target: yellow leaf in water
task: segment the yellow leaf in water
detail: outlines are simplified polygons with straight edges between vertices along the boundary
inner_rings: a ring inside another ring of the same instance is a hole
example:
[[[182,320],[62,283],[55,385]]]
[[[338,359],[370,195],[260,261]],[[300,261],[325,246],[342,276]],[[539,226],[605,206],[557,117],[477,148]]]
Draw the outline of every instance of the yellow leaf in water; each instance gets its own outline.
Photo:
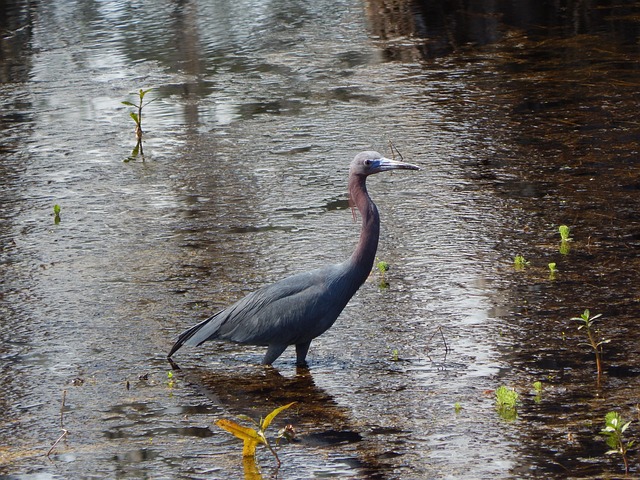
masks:
[[[246,439],[244,440],[243,449],[243,457],[255,457],[255,451],[257,444],[254,440]]]
[[[215,422],[219,427],[231,433],[244,442],[243,451],[243,456],[248,457],[255,456],[255,448],[260,443],[265,443],[262,436],[252,428],[242,426],[233,421],[225,419],[220,419]]]
[[[272,411],[263,421],[261,425],[262,431],[265,431],[270,424],[277,415],[282,411],[290,407],[296,403],[297,402],[293,402],[286,405],[277,408]]]

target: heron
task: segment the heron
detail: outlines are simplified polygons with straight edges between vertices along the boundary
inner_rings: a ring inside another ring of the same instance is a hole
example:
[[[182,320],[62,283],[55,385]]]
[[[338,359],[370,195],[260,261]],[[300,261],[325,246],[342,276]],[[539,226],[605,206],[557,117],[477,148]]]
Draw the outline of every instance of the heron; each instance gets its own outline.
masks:
[[[224,340],[242,344],[266,346],[267,350],[262,365],[271,365],[291,345],[295,345],[297,366],[307,366],[306,357],[312,340],[327,331],[334,323],[352,297],[369,276],[373,266],[379,241],[380,222],[378,210],[367,191],[366,180],[369,175],[398,169],[419,170],[418,166],[386,158],[376,151],[366,151],[356,155],[350,166],[348,185],[351,206],[359,211],[362,221],[359,240],[353,253],[346,261],[293,275],[254,291],[230,306],[218,312],[180,334],[168,355],[169,358],[184,345],[199,346],[209,340]]]

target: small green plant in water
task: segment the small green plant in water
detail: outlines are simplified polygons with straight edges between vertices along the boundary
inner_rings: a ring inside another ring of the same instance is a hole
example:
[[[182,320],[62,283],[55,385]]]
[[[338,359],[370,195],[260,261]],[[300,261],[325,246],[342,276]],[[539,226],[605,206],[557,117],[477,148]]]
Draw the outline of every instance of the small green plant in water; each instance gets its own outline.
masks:
[[[139,154],[144,159],[144,155],[142,143],[143,137],[142,120],[143,116],[142,114],[143,108],[156,99],[149,100],[145,104],[143,100],[146,94],[153,89],[148,89],[146,90],[140,89],[138,93],[139,100],[137,104],[127,101],[120,102],[125,105],[136,108],[138,112],[130,112],[130,116],[135,123],[135,133],[137,141],[136,145],[133,150],[131,156],[124,161],[129,161],[135,159]]]
[[[517,417],[517,409],[518,395],[516,391],[503,385],[498,388],[495,392],[497,407],[498,412],[503,419],[511,421]]]
[[[61,207],[57,204],[56,203],[53,207],[54,217],[54,222],[56,225],[60,223],[61,219],[60,217]]]
[[[458,402],[457,401],[454,405],[454,409],[456,414],[459,414],[461,412],[462,408],[461,404]]]
[[[569,243],[572,239],[570,236],[570,231],[569,227],[565,225],[561,225],[558,229],[561,237],[561,242],[559,247],[559,251],[562,255],[566,255],[570,252],[570,247]]]
[[[514,267],[516,271],[520,271],[524,269],[529,263],[524,257],[520,255],[516,255],[514,258]]]
[[[610,342],[610,340],[603,339],[599,340],[597,336],[598,332],[596,330],[594,325],[596,320],[600,318],[602,314],[591,316],[589,309],[586,309],[579,317],[573,317],[571,321],[577,321],[583,323],[578,327],[578,331],[584,329],[586,333],[588,341],[589,342],[584,344],[590,346],[594,351],[596,362],[597,373],[599,382],[602,372],[602,346],[605,344]]]
[[[625,440],[624,435],[631,422],[624,423],[622,418],[619,413],[613,411],[607,413],[605,417],[605,428],[599,433],[606,437],[606,442],[610,449],[605,453],[608,455],[619,453],[622,457],[625,468],[625,473],[628,474],[629,470],[627,455],[628,450],[634,445],[635,441],[633,440]]]
[[[390,269],[389,265],[386,261],[382,261],[378,258],[376,258],[376,268],[379,273],[380,279],[379,288],[388,288],[389,284],[386,280],[385,274]]]
[[[265,433],[266,430],[277,415],[284,410],[289,408],[297,402],[293,402],[286,405],[276,408],[263,419],[258,422],[246,416],[241,416],[242,419],[250,421],[257,427],[256,429],[249,427],[243,426],[231,420],[221,419],[215,422],[219,427],[229,432],[243,441],[243,457],[255,457],[255,452],[257,445],[262,444],[266,446],[274,456],[279,467],[281,463],[276,452],[267,439]],[[277,439],[290,436],[289,432],[293,429],[284,428]]]
[[[549,278],[550,280],[554,280],[557,272],[558,271],[555,262],[551,262],[548,264],[549,272]]]
[[[382,277],[383,276],[384,276],[387,271],[389,270],[389,266],[387,262],[385,261],[378,261],[377,266],[378,269]]]
[[[392,361],[397,362],[399,361],[399,353],[398,349],[393,349],[392,352]]]
[[[540,403],[542,399],[542,391],[543,387],[541,381],[537,381],[533,383],[533,387],[536,393],[534,400],[535,403]]]
[[[167,385],[170,389],[174,388],[175,384],[175,382],[174,375],[172,371],[168,371],[167,374]]]

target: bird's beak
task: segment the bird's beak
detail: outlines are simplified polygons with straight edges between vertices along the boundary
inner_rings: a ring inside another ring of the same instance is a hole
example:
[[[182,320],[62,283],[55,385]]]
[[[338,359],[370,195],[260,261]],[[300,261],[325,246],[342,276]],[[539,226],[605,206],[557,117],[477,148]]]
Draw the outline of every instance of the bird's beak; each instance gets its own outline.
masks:
[[[420,170],[420,167],[412,164],[397,161],[386,158],[382,158],[377,160],[378,164],[376,170],[376,171],[381,172],[398,169]]]

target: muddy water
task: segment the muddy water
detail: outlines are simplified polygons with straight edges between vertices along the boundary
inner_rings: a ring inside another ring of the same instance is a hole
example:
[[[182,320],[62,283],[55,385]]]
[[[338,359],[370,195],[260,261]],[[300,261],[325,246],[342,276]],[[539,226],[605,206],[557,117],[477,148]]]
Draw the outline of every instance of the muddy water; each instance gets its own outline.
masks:
[[[256,466],[241,462],[239,442],[212,424],[217,419],[264,415],[277,405],[299,402],[273,425],[294,424],[300,441],[281,447],[279,478],[514,478],[617,477],[623,472],[619,458],[603,456],[607,448],[598,435],[606,412],[614,409],[635,422],[628,431],[638,437],[638,258],[637,11],[634,6],[551,10],[519,1],[467,12],[429,5],[344,2],[186,2],[21,4],[2,7],[0,102],[2,285],[0,328],[3,388],[0,397],[0,474],[38,478],[257,478],[274,476],[275,461],[261,450]],[[382,214],[380,257],[391,265],[385,289],[376,274],[365,284],[330,331],[312,343],[309,371],[296,371],[292,354],[285,354],[273,370],[258,367],[262,349],[222,344],[180,351],[172,379],[165,355],[179,331],[266,282],[348,256],[359,235],[346,202],[346,177],[349,158],[364,148],[387,149],[389,139],[423,171],[372,177],[369,189]],[[603,315],[600,335],[605,339],[604,372],[598,386],[593,358],[571,318],[586,308]],[[125,162],[136,142],[124,100],[135,100],[133,91],[153,87],[145,118],[145,159]],[[509,421],[497,414],[492,391],[504,384],[521,394],[517,419]],[[571,226],[570,253],[559,253],[558,224]],[[511,262],[518,253],[531,262],[523,271],[515,271]],[[61,223],[54,223],[53,204],[61,205]],[[631,472],[638,474],[638,457],[630,455]],[[550,279],[547,263],[555,262],[559,271]],[[46,457],[64,427],[68,433]],[[538,398],[531,384],[544,384]]]

